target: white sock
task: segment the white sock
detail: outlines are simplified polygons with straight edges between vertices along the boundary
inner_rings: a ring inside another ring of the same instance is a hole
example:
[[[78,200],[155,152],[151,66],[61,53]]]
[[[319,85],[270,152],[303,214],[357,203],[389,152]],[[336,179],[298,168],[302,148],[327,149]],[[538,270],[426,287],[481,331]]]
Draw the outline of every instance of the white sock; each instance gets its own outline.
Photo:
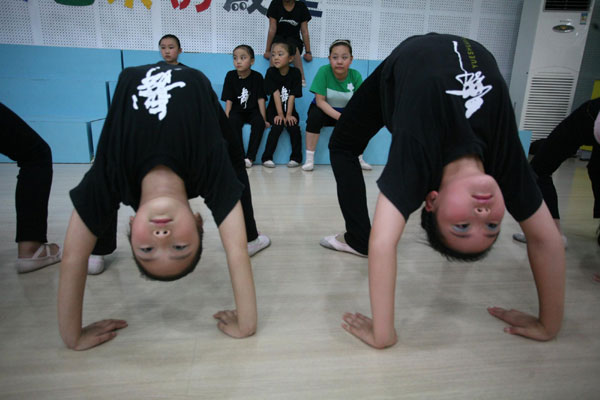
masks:
[[[314,163],[314,155],[315,151],[306,150],[306,158],[305,163]]]

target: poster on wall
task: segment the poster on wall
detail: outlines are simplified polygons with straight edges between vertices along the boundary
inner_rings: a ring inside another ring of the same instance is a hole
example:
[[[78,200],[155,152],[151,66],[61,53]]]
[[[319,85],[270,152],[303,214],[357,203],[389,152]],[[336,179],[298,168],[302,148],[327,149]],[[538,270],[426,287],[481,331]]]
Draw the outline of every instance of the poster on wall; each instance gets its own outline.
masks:
[[[267,8],[263,4],[264,0],[225,0],[223,7],[227,12],[234,11],[245,11],[251,14],[255,11],[257,11],[265,16],[267,12]],[[55,0],[56,3],[69,6],[88,6],[94,4],[94,0]],[[318,1],[311,1],[299,0],[306,4],[312,17],[322,18],[323,11],[318,10]],[[170,0],[172,7],[176,9],[184,10],[191,4],[191,0]],[[205,11],[212,5],[212,0],[203,0],[193,6],[197,12]],[[149,11],[152,6],[152,0],[140,0]],[[124,0],[124,6],[128,8],[133,8],[134,4],[134,0]],[[116,0],[107,0],[108,4],[113,4]]]
[[[265,52],[269,22],[266,16],[268,8],[274,0],[2,0],[3,9],[0,15],[0,43],[12,44],[155,51],[160,37],[168,32],[180,37],[185,53],[204,53],[229,54],[241,41],[251,46],[260,54]],[[442,32],[470,37],[482,43],[493,52],[505,77],[509,81],[523,0],[464,0],[452,2],[445,0],[380,0],[373,2],[362,0],[295,0],[305,3],[312,18],[308,26],[312,53],[317,58],[327,57],[329,45],[333,39],[342,38],[351,40],[355,60],[382,60],[403,40],[410,36],[430,32]]]
[[[54,0],[59,4],[71,6],[86,6],[91,5],[93,4],[95,0]]]

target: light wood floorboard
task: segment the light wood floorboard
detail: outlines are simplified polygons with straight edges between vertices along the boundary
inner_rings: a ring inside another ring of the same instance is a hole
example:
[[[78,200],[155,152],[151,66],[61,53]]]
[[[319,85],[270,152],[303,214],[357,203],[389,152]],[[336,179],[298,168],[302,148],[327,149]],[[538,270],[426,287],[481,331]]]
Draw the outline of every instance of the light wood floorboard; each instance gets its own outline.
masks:
[[[311,173],[279,166],[273,171],[256,165],[249,171],[258,229],[272,238],[273,246],[252,258],[259,305],[259,327],[256,336],[239,341],[224,336],[217,328],[211,314],[234,305],[225,258],[214,222],[201,199],[193,200],[192,205],[206,217],[205,249],[200,265],[191,276],[173,283],[150,282],[138,276],[125,235],[127,218],[134,213],[128,206],[120,209],[119,249],[107,258],[108,268],[104,274],[87,278],[83,319],[86,324],[104,318],[125,318],[129,324],[112,342],[82,353],[65,349],[58,334],[56,311],[58,265],[20,276],[13,270],[16,257],[14,195],[18,167],[0,163],[0,389],[1,399],[354,399],[598,399],[600,376],[600,285],[591,280],[593,272],[600,273],[600,250],[594,234],[599,222],[591,218],[593,198],[584,163],[571,158],[556,173],[564,230],[568,238],[566,311],[563,329],[555,341],[540,343],[502,333],[504,324],[488,315],[485,307],[495,305],[537,313],[537,298],[524,246],[510,239],[519,226],[508,214],[500,238],[488,258],[475,264],[449,263],[426,246],[417,214],[410,218],[399,248],[396,309],[397,346],[383,351],[373,350],[350,336],[340,326],[343,311],[359,311],[370,315],[366,259],[321,248],[318,239],[344,229],[330,166],[319,166]],[[55,165],[49,212],[49,240],[62,243],[72,206],[67,191],[77,184],[90,165]],[[365,173],[371,216],[378,193],[375,182],[383,167]]]

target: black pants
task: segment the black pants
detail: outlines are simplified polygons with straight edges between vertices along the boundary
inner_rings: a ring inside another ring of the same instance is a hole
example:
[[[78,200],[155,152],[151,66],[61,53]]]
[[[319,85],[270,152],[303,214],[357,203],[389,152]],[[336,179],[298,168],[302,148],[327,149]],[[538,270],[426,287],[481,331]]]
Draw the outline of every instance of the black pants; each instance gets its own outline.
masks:
[[[51,149],[43,139],[17,115],[4,105],[0,103],[0,152],[16,162],[19,168],[15,197],[17,220],[16,242],[31,241],[47,242],[47,227],[48,203],[53,174]]]
[[[368,243],[371,226],[368,213],[366,191],[363,174],[357,157],[364,152],[370,140],[384,125],[382,114],[380,95],[380,79],[383,66],[383,62],[363,83],[351,98],[334,128],[329,144],[331,165],[336,179],[338,200],[345,222],[346,227],[345,240],[353,249],[363,254],[368,254]]]
[[[257,238],[258,234],[254,217],[250,186],[244,160],[244,152],[242,138],[240,135],[236,135],[232,129],[230,124],[223,110],[219,108],[219,122],[224,139],[228,142],[228,152],[235,172],[238,179],[245,187],[240,200],[243,210],[246,228],[247,238],[249,242]]]
[[[252,161],[256,160],[256,155],[262,139],[265,127],[265,123],[262,116],[258,110],[253,111],[255,112],[230,112],[229,116],[229,120],[233,128],[234,133],[243,139],[242,132],[242,128],[245,123],[249,123],[251,126],[251,131],[246,157]]]
[[[566,159],[573,155],[581,145],[593,145],[592,155],[587,167],[589,176],[591,180],[594,200],[593,218],[600,218],[600,146],[596,141],[593,134],[593,128],[594,122],[600,110],[600,99],[588,101],[575,110],[554,129],[536,153],[530,164],[537,176],[537,181],[545,201],[554,219],[559,219],[557,192],[552,179],[552,175]]]
[[[240,200],[243,209],[247,238],[249,242],[257,238],[258,234],[254,217],[251,195],[251,190],[245,166],[243,145],[241,136],[234,134],[232,127],[227,117],[222,109],[219,109],[219,122],[223,136],[228,145],[228,151],[230,159],[238,179],[245,187]],[[116,248],[117,218],[117,212],[112,216],[110,225],[106,230],[98,239],[92,254],[97,255],[104,255],[111,254]]]
[[[333,118],[328,115],[318,107],[315,103],[311,103],[307,115],[306,132],[316,134],[320,134],[320,130],[325,126],[335,126],[337,121]]]
[[[300,128],[297,124],[292,126],[283,125],[276,125],[272,124],[263,155],[262,156],[262,162],[268,161],[273,159],[273,155],[277,145],[280,136],[284,128],[288,131],[290,138],[292,150],[290,157],[291,160],[301,163],[302,161],[301,135]]]

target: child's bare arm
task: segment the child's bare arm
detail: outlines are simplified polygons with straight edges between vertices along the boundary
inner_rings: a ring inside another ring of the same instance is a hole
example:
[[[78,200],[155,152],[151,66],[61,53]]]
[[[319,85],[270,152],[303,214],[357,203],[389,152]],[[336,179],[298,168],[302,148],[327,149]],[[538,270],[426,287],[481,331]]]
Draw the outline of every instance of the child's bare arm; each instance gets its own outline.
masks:
[[[266,47],[264,54],[264,58],[269,59],[271,58],[271,50],[272,42],[276,33],[277,27],[277,22],[274,18],[270,17],[269,18],[269,26],[267,38]]]
[[[297,119],[293,115],[294,108],[295,104],[295,96],[291,95],[290,95],[288,99],[287,106],[287,114],[285,117],[286,124],[292,126],[297,124],[298,123]]]
[[[523,336],[536,340],[545,341],[554,338],[560,330],[564,309],[565,277],[565,259],[564,246],[559,232],[547,208],[546,203],[542,203],[541,207],[528,219],[520,223],[527,240],[527,247],[529,260],[538,292],[539,314],[538,318],[513,309],[509,310],[498,307],[493,307],[488,310],[491,314],[508,323],[509,327],[505,328],[506,332]]]
[[[266,103],[264,98],[260,98],[259,97],[258,102],[259,111],[262,117],[265,122],[265,126],[268,128],[270,125],[268,121],[267,122],[266,111]]]
[[[315,93],[315,101],[317,106],[326,114],[332,118],[336,120],[338,120],[341,115],[341,113],[337,111],[326,101],[326,97],[320,94]]]
[[[304,59],[307,61],[311,61],[312,57],[309,34],[308,27],[308,23],[309,22],[305,21],[301,23],[301,29],[302,39],[304,43],[305,49]]]
[[[279,125],[285,122],[285,116],[283,110],[283,106],[281,101],[280,92],[281,91],[277,90],[276,91],[272,93],[272,98],[275,104],[275,109],[276,107],[277,114],[274,118],[274,123],[275,125]]]
[[[232,102],[231,100],[227,100],[226,102],[225,111],[226,116],[229,118],[229,115],[232,108]]]
[[[218,328],[228,335],[237,338],[241,338],[254,335],[257,325],[257,311],[255,289],[252,270],[248,253],[243,213],[239,200],[236,205],[219,226],[219,232],[226,254],[236,306],[236,310],[225,310],[217,313],[213,316],[219,320]]]
[[[348,331],[370,346],[380,349],[394,345],[398,341],[394,325],[394,308],[396,273],[397,268],[396,261],[397,246],[402,234],[405,224],[405,219],[397,209],[384,195],[380,193],[376,207],[373,225],[369,240],[369,288],[373,320],[359,313],[347,313],[343,316],[345,322],[342,326]]]
[[[82,310],[84,291],[87,273],[87,267],[88,259],[93,249],[97,239],[84,223],[74,209],[69,224],[64,245],[64,251],[60,268],[60,273],[58,295],[58,316],[59,330],[62,338],[67,347],[77,350],[84,350],[106,342],[116,336],[116,330],[128,326],[124,320],[103,320],[82,328]]]

